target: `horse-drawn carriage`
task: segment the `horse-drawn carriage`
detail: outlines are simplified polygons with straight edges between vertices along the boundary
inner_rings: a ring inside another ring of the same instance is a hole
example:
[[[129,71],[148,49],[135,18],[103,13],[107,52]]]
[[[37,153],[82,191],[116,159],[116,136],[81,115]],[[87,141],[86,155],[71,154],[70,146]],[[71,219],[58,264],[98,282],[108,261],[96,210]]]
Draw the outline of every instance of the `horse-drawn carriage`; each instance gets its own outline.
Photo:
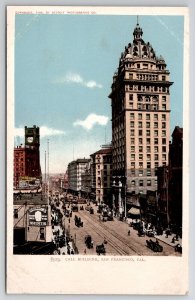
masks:
[[[91,235],[86,235],[85,238],[85,242],[86,246],[88,249],[93,248],[93,243]]]
[[[104,244],[102,243],[101,245],[97,245],[96,247],[96,251],[97,255],[103,254],[104,256],[106,254],[106,250]]]
[[[90,214],[94,214],[94,210],[91,206],[89,212],[90,210]]]
[[[153,251],[156,252],[161,252],[163,251],[163,247],[160,245],[158,241],[153,241],[150,239],[151,240],[146,240],[147,246],[149,248]]]
[[[81,218],[76,215],[75,216],[75,220],[74,218],[75,222],[75,225],[78,227],[83,227],[83,221],[82,223]]]

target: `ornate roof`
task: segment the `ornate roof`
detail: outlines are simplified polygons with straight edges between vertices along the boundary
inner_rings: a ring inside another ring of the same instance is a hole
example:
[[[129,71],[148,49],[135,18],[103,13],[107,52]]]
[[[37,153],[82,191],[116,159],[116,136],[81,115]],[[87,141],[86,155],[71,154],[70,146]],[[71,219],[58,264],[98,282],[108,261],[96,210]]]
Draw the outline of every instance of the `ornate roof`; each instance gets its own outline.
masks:
[[[152,46],[149,42],[145,42],[142,38],[143,33],[142,29],[139,25],[138,22],[133,32],[133,36],[134,36],[133,42],[128,44],[125,48],[124,52],[121,53],[121,57],[119,62],[119,66],[125,62],[128,61],[135,61],[142,60],[150,61],[154,63],[167,66],[166,65],[165,61],[161,55],[159,58],[156,55],[154,50]]]

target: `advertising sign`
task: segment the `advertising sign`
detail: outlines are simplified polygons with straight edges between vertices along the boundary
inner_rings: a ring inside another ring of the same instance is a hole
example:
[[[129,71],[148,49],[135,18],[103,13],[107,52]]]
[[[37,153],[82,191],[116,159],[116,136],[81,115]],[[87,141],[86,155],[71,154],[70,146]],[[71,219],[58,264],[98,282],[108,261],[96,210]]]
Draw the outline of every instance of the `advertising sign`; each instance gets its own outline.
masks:
[[[46,226],[47,224],[48,216],[47,212],[47,208],[43,207],[37,207],[35,208],[30,208],[29,211],[29,225],[32,226]]]

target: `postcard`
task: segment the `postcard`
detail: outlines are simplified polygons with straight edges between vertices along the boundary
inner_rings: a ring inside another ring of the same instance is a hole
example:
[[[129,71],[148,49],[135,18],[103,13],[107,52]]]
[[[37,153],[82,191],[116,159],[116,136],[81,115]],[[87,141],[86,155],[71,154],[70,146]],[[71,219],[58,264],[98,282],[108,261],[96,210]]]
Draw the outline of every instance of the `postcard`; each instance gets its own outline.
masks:
[[[188,139],[189,123],[189,24],[188,9],[184,7],[125,7],[7,6],[7,294],[109,294],[160,295],[187,295],[188,289],[189,169],[189,143]]]

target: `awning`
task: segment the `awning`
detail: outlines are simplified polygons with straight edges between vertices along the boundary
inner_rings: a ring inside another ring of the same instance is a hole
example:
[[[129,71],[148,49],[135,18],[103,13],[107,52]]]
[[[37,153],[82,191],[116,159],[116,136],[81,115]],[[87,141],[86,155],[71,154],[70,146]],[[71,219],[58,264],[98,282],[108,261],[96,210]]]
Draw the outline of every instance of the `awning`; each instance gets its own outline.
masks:
[[[129,214],[136,215],[140,215],[140,209],[133,207],[128,211]]]

